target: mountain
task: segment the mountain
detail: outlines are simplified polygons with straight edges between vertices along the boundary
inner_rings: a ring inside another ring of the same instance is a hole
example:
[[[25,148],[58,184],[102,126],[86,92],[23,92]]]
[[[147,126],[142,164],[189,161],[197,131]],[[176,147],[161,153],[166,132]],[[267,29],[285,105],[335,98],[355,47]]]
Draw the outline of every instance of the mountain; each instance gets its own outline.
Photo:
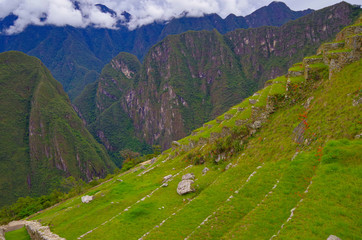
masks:
[[[89,85],[86,89],[74,102],[78,112],[96,138],[106,146],[110,153],[126,148],[136,150],[145,149],[144,142],[150,145],[159,144],[164,149],[170,147],[172,141],[186,136],[205,122],[216,117],[264,85],[265,81],[287,72],[288,66],[294,62],[301,61],[303,57],[314,52],[321,43],[332,39],[339,30],[353,21],[361,10],[344,2],[312,13],[279,27],[263,27],[251,29],[240,29],[221,35],[217,30],[209,31],[191,31],[178,35],[169,36],[151,48],[141,64],[136,57],[122,52],[104,68],[97,83]]]
[[[73,100],[83,89],[86,85],[95,81],[98,77],[103,67],[114,57],[120,52],[128,52],[134,54],[141,60],[150,48],[150,47],[170,34],[177,34],[189,30],[211,30],[215,28],[222,33],[240,28],[244,28],[260,26],[260,24],[278,26],[288,21],[305,15],[313,11],[311,10],[301,11],[295,12],[291,10],[283,3],[275,2],[263,8],[264,10],[259,12],[257,11],[246,17],[237,17],[233,15],[223,19],[216,14],[206,15],[202,17],[192,18],[184,17],[172,19],[168,22],[157,22],[143,26],[131,31],[119,23],[119,29],[115,30],[111,29],[102,29],[91,27],[84,28],[45,26],[29,26],[21,33],[14,35],[9,35],[0,34],[0,52],[12,50],[18,50],[37,57],[43,61],[45,65],[49,68],[56,79],[61,82],[65,90]],[[7,27],[11,26],[17,17],[14,15],[10,15],[0,21],[0,31],[4,31]],[[104,12],[112,14],[116,14],[113,10],[102,4],[95,5]],[[127,12],[122,13],[128,20],[131,17]],[[267,20],[257,20],[266,16]]]
[[[288,70],[288,74],[267,81],[265,87],[197,130],[192,135],[173,143],[173,148],[164,152],[155,159],[148,161],[77,197],[71,199],[31,217],[50,227],[53,232],[67,239],[286,239],[337,239],[331,235],[344,239],[360,239],[362,235],[360,227],[360,193],[362,181],[361,153],[362,149],[361,128],[362,18],[356,24],[344,28],[337,36],[336,41],[322,44],[315,55],[304,58],[302,62],[296,63]],[[86,195],[94,197],[90,203],[82,203],[81,198]]]
[[[20,52],[11,52],[0,53],[0,99],[1,103],[0,110],[0,191],[1,195],[0,202],[1,206],[15,201],[18,197],[30,195],[37,196],[47,193],[52,189],[57,186],[62,178],[72,176],[88,181],[96,177],[103,177],[115,168],[103,146],[99,145],[86,128],[71,106],[70,102],[60,83],[55,80],[49,71],[40,60]]]

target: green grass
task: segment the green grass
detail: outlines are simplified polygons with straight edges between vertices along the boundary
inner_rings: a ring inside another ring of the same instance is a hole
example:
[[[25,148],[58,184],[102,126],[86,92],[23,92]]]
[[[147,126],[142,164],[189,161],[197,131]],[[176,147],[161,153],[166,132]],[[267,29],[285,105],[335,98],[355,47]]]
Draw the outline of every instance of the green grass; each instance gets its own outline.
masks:
[[[344,49],[339,49],[328,51],[328,53],[333,53],[331,54],[335,53],[339,53],[350,52],[352,51],[352,49],[348,49],[342,48]]]
[[[353,140],[362,130],[359,106],[353,106],[353,100],[361,96],[362,59],[348,66],[330,79],[325,76],[319,81],[308,81],[299,85],[298,93],[294,95],[287,93],[287,98],[283,97],[284,78],[280,81],[259,91],[259,95],[249,97],[219,117],[222,122],[210,121],[211,128],[201,126],[194,135],[177,141],[185,145],[203,138],[207,138],[226,127],[232,130],[229,135],[185,151],[183,146],[170,150],[159,156],[154,164],[147,166],[147,170],[135,169],[117,177],[123,179],[122,183],[114,179],[91,190],[87,194],[94,194],[95,199],[87,204],[81,203],[79,195],[32,217],[51,226],[52,231],[68,239],[76,239],[83,234],[89,232],[83,239],[138,239],[145,235],[144,239],[226,239],[269,239],[276,234],[276,239],[325,239],[332,234],[345,239],[361,239],[361,191],[362,175],[361,162],[362,140]],[[243,136],[248,132],[245,126],[235,127],[236,120],[247,119],[253,121],[251,112],[255,110],[249,103],[249,99],[259,99],[258,106],[262,109],[267,102],[268,96],[282,95],[277,100],[277,109],[252,136]],[[191,172],[195,174],[195,192],[180,197],[175,191],[182,175]],[[301,144],[293,141],[293,131],[301,122],[305,124],[303,137],[308,140]],[[163,177],[170,174],[175,176],[166,187],[161,187]],[[303,76],[290,79],[293,84],[304,82]],[[313,96],[308,109],[304,108],[304,102]],[[205,176],[201,172],[206,166],[211,170]],[[230,120],[224,120],[224,116],[229,113],[234,115]],[[216,162],[222,154],[224,159]],[[240,112],[236,111],[240,107],[245,109]]]
[[[327,141],[332,137],[337,139],[343,137],[352,138],[354,134],[360,130],[351,128],[348,123],[358,121],[357,114],[350,103],[352,96],[346,97],[344,93],[348,93],[360,85],[358,80],[361,62],[350,65],[331,82],[327,81],[313,91],[306,90],[307,96],[314,95],[311,109],[308,115],[309,128],[304,135],[312,140],[310,145],[299,145],[293,142],[290,136],[294,128],[300,121],[300,115],[306,110],[299,104],[283,107],[271,116],[267,124],[253,137],[248,140],[247,147],[232,155],[227,155],[226,159],[215,165],[212,155],[217,145],[205,145],[186,152],[171,150],[165,155],[159,157],[153,170],[138,177],[139,171],[121,176],[124,182],[110,181],[89,193],[95,195],[95,200],[87,204],[82,204],[79,196],[35,217],[45,223],[51,223],[53,231],[68,239],[74,239],[94,228],[99,227],[83,239],[98,239],[139,238],[148,231],[147,239],[180,239],[190,235],[190,239],[268,239],[279,231],[282,224],[287,224],[277,237],[290,240],[297,233],[308,239],[317,239],[324,238],[328,232],[347,238],[358,238],[361,234],[358,227],[358,211],[351,215],[351,209],[357,209],[359,194],[358,186],[361,178],[359,170],[361,141]],[[178,196],[175,190],[182,175],[192,171],[196,176],[196,192],[185,196]],[[332,100],[339,101],[347,112],[338,115],[333,126],[327,128],[319,119],[330,117],[336,110],[332,101],[330,105],[323,104]],[[161,188],[143,201],[137,202],[161,185],[163,176],[176,173],[182,171],[166,188]],[[340,212],[334,218],[334,227],[327,228],[319,223],[321,219],[332,217],[329,212]],[[195,165],[186,171],[182,169],[194,162],[198,155],[206,157],[205,165]],[[324,184],[335,185],[352,191],[336,191],[345,193],[334,199],[334,190]],[[208,130],[214,130],[220,127],[214,126],[210,129],[204,128],[189,139],[207,134]],[[344,205],[332,211],[330,205],[341,201]],[[286,222],[290,214],[290,209],[296,208],[292,221]],[[230,162],[237,165],[226,171],[223,169]],[[210,170],[206,175],[202,175],[201,171],[206,165]],[[339,216],[349,213],[351,220],[345,220]],[[310,224],[303,225],[305,218],[313,218]],[[341,169],[328,176],[328,169]],[[296,151],[302,151],[292,162],[291,160]],[[350,194],[351,202],[344,201],[346,194]],[[346,123],[347,128],[339,129],[337,125]],[[308,193],[304,193],[312,179],[313,183],[310,187]],[[320,146],[324,147],[322,157],[320,162]],[[330,199],[326,206],[323,199]],[[335,91],[341,92],[336,99]],[[246,181],[254,170],[256,173]],[[123,210],[132,205],[128,212]],[[200,225],[210,215],[208,221]],[[115,216],[111,221],[100,225]],[[262,90],[258,99],[264,95]],[[258,231],[262,225],[264,231]],[[241,118],[237,113],[234,118]],[[338,168],[332,167],[338,163]],[[310,211],[308,206],[314,206]],[[227,201],[232,194],[232,199]],[[316,215],[319,211],[322,215]],[[277,186],[273,189],[278,180]]]
[[[299,72],[304,71],[304,69],[303,65],[297,65],[295,66],[294,66],[288,69],[288,71],[295,72]]]
[[[319,69],[328,68],[328,66],[323,63],[313,63],[315,64],[310,64],[309,67],[311,68],[315,68]]]
[[[290,82],[294,84],[298,84],[304,82],[305,80],[306,79],[302,76],[297,76],[299,77],[291,77],[289,78]]]
[[[308,56],[304,58],[306,59],[310,59],[323,58],[323,56],[321,55],[314,55],[312,56]]]
[[[5,233],[5,239],[8,240],[29,240],[31,239],[25,227],[19,229],[18,230],[12,231]]]

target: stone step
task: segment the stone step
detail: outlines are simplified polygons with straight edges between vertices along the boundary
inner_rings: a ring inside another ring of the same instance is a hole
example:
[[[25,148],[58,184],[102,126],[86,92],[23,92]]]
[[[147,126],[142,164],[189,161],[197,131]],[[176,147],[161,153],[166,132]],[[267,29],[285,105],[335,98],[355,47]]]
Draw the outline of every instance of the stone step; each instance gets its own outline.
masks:
[[[346,48],[353,49],[353,50],[358,52],[362,52],[362,34],[356,34],[358,35],[353,35],[346,38]]]
[[[316,81],[320,80],[324,78],[328,71],[328,65],[327,65],[323,63],[323,59],[321,59],[321,62],[305,65],[304,79],[305,77],[306,81],[310,81],[312,80]]]
[[[345,44],[345,42],[343,41],[339,41],[341,42],[337,42],[325,43],[320,46],[317,51],[317,55],[323,54],[329,51],[331,51],[339,49],[344,48]]]
[[[296,70],[292,69],[288,70],[287,78],[302,76],[304,75],[304,68],[300,70]]]
[[[341,41],[345,40],[348,36],[359,34],[361,34],[362,32],[362,25],[360,22],[359,24],[353,25],[345,28],[340,32],[338,33],[336,37],[336,41]]]
[[[303,59],[303,66],[305,67],[311,64],[322,63],[323,63],[323,56],[321,55],[317,56],[319,55],[315,56],[313,56],[307,57]]]

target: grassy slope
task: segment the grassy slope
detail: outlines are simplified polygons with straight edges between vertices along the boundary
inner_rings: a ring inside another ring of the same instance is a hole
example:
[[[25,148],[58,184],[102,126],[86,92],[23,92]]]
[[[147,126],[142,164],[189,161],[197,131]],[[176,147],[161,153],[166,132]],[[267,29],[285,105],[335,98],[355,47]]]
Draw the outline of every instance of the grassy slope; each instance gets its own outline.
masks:
[[[20,229],[14,231],[8,232],[5,234],[6,240],[29,240],[31,239],[26,229],[24,227]]]
[[[71,175],[78,177],[86,178],[97,174],[101,176],[114,167],[103,147],[98,144],[83,125],[71,106],[69,100],[61,86],[39,60],[19,52],[9,52],[0,54],[1,67],[1,90],[0,94],[1,102],[1,151],[1,175],[0,182],[2,198],[0,204],[9,203],[22,196],[44,194],[57,185],[62,177]],[[66,169],[61,170],[61,165],[65,165]]]
[[[345,68],[331,79],[305,81],[303,78],[293,79],[288,84],[288,98],[284,97],[286,79],[282,77],[272,80],[274,84],[265,88],[232,108],[226,113],[196,130],[195,134],[179,141],[183,146],[165,151],[147,170],[137,168],[119,177],[124,181],[120,182],[115,179],[86,193],[95,196],[95,200],[87,204],[81,204],[80,197],[76,197],[33,217],[51,226],[53,231],[68,239],[75,239],[83,235],[83,239],[137,239],[143,236],[146,239],[270,239],[275,235],[274,239],[325,239],[331,234],[337,235],[343,239],[362,239],[360,215],[360,204],[361,200],[360,187],[362,182],[361,155],[362,140],[351,140],[361,132],[361,106],[352,104],[353,100],[361,97],[362,59]],[[277,99],[277,109],[254,135],[243,139],[243,145],[234,133],[223,138],[219,137],[216,142],[197,146],[189,150],[186,146],[223,131],[228,125],[234,132],[241,128],[235,127],[236,120],[252,118],[256,108],[251,107],[249,99],[259,100],[255,105],[263,109],[267,103],[267,96]],[[181,176],[192,171],[196,176],[196,192],[180,197],[176,192],[177,183],[181,180]],[[304,134],[309,143],[299,144],[293,141],[293,131],[304,119],[308,124]],[[173,174],[174,178],[168,183],[168,187],[161,187],[163,175]],[[310,96],[314,96],[308,109],[302,106]],[[225,153],[225,159],[216,164],[215,160],[220,153]],[[200,172],[206,165],[210,170],[205,176]],[[205,161],[204,165],[192,165],[201,161]],[[225,169],[230,162],[235,166]],[[325,76],[323,67],[321,76]]]

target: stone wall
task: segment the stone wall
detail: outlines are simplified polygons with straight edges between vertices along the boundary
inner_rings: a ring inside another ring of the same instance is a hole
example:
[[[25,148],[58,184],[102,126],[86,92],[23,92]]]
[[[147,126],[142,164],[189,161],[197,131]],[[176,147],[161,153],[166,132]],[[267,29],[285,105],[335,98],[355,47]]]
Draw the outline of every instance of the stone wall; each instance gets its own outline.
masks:
[[[0,227],[0,240],[5,240],[5,232],[4,228]]]
[[[51,232],[49,227],[47,226],[43,226],[38,222],[32,221],[28,221],[25,225],[28,232],[32,240],[65,240],[65,238],[62,238],[55,234]]]
[[[34,240],[65,240],[65,238],[62,238],[55,234],[51,232],[48,226],[42,226],[39,222],[33,221],[29,221],[22,220],[18,221],[14,221],[9,223],[8,225],[0,226],[0,240],[5,240],[5,232],[8,232],[16,230],[21,228],[25,226],[31,239]]]

